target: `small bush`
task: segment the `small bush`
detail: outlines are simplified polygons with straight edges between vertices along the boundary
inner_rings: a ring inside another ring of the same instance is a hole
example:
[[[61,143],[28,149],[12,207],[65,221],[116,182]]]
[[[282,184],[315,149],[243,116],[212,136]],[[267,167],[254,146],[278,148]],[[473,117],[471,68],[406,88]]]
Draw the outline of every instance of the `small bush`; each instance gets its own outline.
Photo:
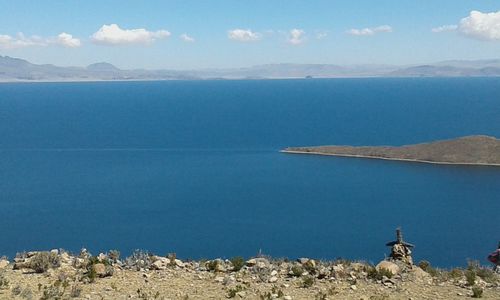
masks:
[[[237,271],[236,272],[242,269],[242,268],[245,264],[243,257],[238,256],[230,259],[231,264],[232,262],[233,267],[233,271]]]
[[[462,270],[458,268],[456,268],[452,269],[449,273],[449,276],[453,279],[458,279],[462,278],[463,274],[464,275]]]
[[[60,266],[60,260],[59,256],[55,253],[49,252],[39,252],[33,256],[30,260],[29,263],[29,267],[35,271],[37,273],[45,273],[50,268],[56,268]]]
[[[418,265],[422,270],[426,272],[433,277],[437,277],[441,275],[439,270],[431,266],[430,262],[429,262],[425,260],[421,260]]]
[[[0,273],[0,289],[8,289],[9,287],[9,282],[8,280],[3,273]]]
[[[292,275],[297,277],[301,276],[304,272],[304,270],[301,266],[297,265],[293,265],[295,266],[292,266],[291,271],[292,271]]]
[[[82,289],[79,285],[78,283],[74,283],[76,284],[72,285],[70,292],[70,297],[75,298],[79,298],[81,295]]]
[[[497,281],[497,279],[494,271],[490,269],[484,268],[481,267],[476,270],[476,275],[481,278],[488,283],[493,283]]]
[[[214,271],[214,272],[218,270],[219,262],[216,260],[211,260],[206,263],[206,267],[208,271]]]
[[[472,294],[473,292],[472,298],[482,298],[483,290],[483,289],[477,286],[474,286],[472,289]]]
[[[139,250],[135,250],[132,254],[132,255],[126,258],[125,261],[125,265],[130,268],[134,268],[138,270],[143,269],[149,268],[153,262],[151,257],[152,255],[147,251]]]
[[[380,268],[380,270],[378,270],[379,275],[382,279],[384,276],[388,278],[392,278],[394,274],[389,270],[385,268]]]
[[[245,289],[240,285],[238,285],[234,288],[232,288],[228,290],[228,294],[227,296],[228,298],[232,298],[236,297],[237,293],[242,291]]]
[[[441,275],[442,275],[440,271],[437,269],[430,266],[429,266],[426,271],[427,273],[433,277],[437,277]]]
[[[285,296],[282,290],[278,288],[275,286],[273,286],[271,291],[273,292],[271,293],[277,295],[278,298],[283,298]]]
[[[176,253],[169,253],[168,252],[167,257],[169,260],[169,264],[171,267],[175,267],[176,265],[176,260],[177,258]]]
[[[387,278],[391,278],[393,277],[393,273],[389,270],[385,268],[380,268],[382,269],[378,270],[374,267],[372,267],[367,270],[367,277],[374,280],[382,280],[385,275]]]
[[[21,294],[22,290],[21,286],[17,285],[17,286],[13,288],[11,292],[13,296],[16,296]]]
[[[313,286],[314,284],[314,278],[311,276],[304,276],[304,278],[302,280],[302,287],[305,288],[309,288]]]
[[[54,284],[55,285],[45,286],[43,289],[43,293],[41,298],[39,299],[42,300],[46,300],[61,299],[64,294],[64,290],[58,285]]]
[[[120,252],[117,250],[110,250],[107,256],[108,256],[109,260],[111,260],[113,262],[117,262],[119,260],[120,256]]]
[[[467,285],[472,286],[475,284],[476,278],[476,272],[473,270],[468,269],[468,270],[465,271],[465,274]]]
[[[431,266],[430,262],[426,261],[427,260],[423,260],[419,262],[418,266],[423,270],[427,272],[428,268]]]

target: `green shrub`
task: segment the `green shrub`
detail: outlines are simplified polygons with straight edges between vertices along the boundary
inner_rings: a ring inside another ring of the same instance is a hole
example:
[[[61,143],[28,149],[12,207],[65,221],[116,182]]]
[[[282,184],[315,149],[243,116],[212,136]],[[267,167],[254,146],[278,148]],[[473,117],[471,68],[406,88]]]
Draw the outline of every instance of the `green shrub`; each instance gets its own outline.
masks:
[[[285,296],[283,291],[275,286],[273,286],[271,290],[273,295],[274,294],[277,295],[277,298],[283,298]]]
[[[462,278],[463,274],[464,275],[462,270],[458,268],[456,268],[452,269],[449,273],[449,276],[454,279],[457,279]]]
[[[295,266],[292,266],[291,271],[292,271],[292,275],[297,277],[301,276],[304,272],[304,270],[301,266],[297,265],[293,265]]]
[[[29,267],[35,271],[37,273],[44,273],[50,268],[55,268],[60,266],[60,260],[59,256],[55,253],[49,252],[39,252],[33,256],[30,260],[29,263]]]
[[[427,260],[423,260],[419,262],[418,266],[423,270],[427,272],[428,268],[431,266],[430,262],[426,261]]]
[[[384,276],[388,278],[392,278],[394,274],[389,270],[385,268],[381,268],[378,270],[379,276],[379,277],[383,278]]]
[[[70,292],[70,297],[75,298],[79,298],[81,296],[82,288],[76,283],[73,285],[72,286]]]
[[[109,260],[111,260],[113,262],[117,262],[119,260],[120,256],[120,252],[117,250],[110,250],[107,256],[108,256]]]
[[[314,282],[314,278],[311,276],[304,276],[302,280],[302,287],[305,288],[309,288],[313,286]]]
[[[481,278],[488,283],[493,283],[497,281],[497,279],[494,271],[490,269],[484,268],[481,267],[476,270],[476,275]]]
[[[45,300],[62,299],[62,298],[64,294],[64,288],[61,288],[61,285],[55,283],[52,285],[48,286],[44,286],[43,291],[43,293],[40,299],[41,300]]]
[[[241,270],[244,265],[245,265],[245,261],[244,261],[243,257],[238,256],[230,259],[231,264],[232,262],[233,267],[233,271],[237,271]]]
[[[367,277],[374,280],[382,280],[385,275],[387,278],[391,278],[393,277],[393,273],[389,270],[385,268],[380,268],[380,270],[378,270],[374,267],[372,265],[367,271]]]
[[[418,266],[423,270],[433,277],[437,277],[441,275],[442,275],[440,271],[435,268],[433,268],[429,262],[425,260],[423,260],[419,262]]]
[[[9,282],[8,280],[3,273],[4,272],[0,272],[0,290],[3,289],[8,289],[9,287]]]
[[[219,269],[218,265],[219,267],[219,262],[216,260],[211,260],[206,263],[206,267],[208,271],[214,271],[214,272],[218,270]]]
[[[127,257],[125,260],[125,265],[129,268],[134,268],[137,270],[148,268],[149,268],[154,261],[152,259],[152,254],[151,254],[147,251],[137,249],[133,252],[131,256]]]
[[[176,260],[177,258],[176,253],[169,253],[168,252],[167,257],[169,260],[169,264],[171,267],[175,267],[176,265]]]
[[[469,269],[465,271],[465,274],[467,285],[472,286],[475,284],[476,278],[476,272],[473,270]]]
[[[240,285],[238,285],[234,288],[232,288],[228,290],[228,294],[227,295],[228,298],[232,298],[236,297],[237,293],[242,291],[245,289]]]
[[[474,286],[472,289],[473,294],[472,297],[473,298],[482,298],[483,290],[483,289],[477,286]]]

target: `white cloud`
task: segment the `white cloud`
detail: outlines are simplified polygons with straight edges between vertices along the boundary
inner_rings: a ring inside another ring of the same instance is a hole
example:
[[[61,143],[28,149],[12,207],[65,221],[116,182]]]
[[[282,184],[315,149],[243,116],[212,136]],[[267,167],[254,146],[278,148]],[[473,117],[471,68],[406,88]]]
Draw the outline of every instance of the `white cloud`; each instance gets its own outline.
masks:
[[[351,29],[347,31],[347,33],[352,35],[359,36],[370,36],[374,35],[378,33],[388,33],[393,32],[392,26],[386,25],[376,27],[359,29]]]
[[[241,42],[250,42],[257,41],[261,39],[261,34],[256,32],[254,32],[248,29],[234,29],[228,31],[228,37],[229,39]]]
[[[187,34],[185,33],[183,34],[181,34],[180,37],[184,42],[186,42],[190,43],[195,42],[195,39]]]
[[[0,49],[16,49],[30,47],[45,47],[51,45],[58,45],[71,48],[76,48],[81,46],[81,41],[70,34],[64,32],[60,34],[56,37],[43,38],[35,35],[27,37],[21,32],[14,37],[7,35],[0,35]]]
[[[430,30],[434,33],[437,33],[448,32],[457,30],[458,26],[456,25],[444,25],[432,29]]]
[[[15,49],[28,47],[39,46],[48,46],[48,41],[38,36],[27,37],[22,33],[18,33],[16,37],[13,37],[9,35],[0,35],[0,49]]]
[[[479,11],[471,11],[469,16],[462,19],[458,26],[458,31],[462,34],[466,36],[478,39],[487,40],[500,40],[500,11],[496,12],[487,13],[483,13]]]
[[[293,45],[297,45],[302,44],[305,40],[305,31],[301,29],[291,29],[289,33],[288,42]]]
[[[81,42],[79,39],[75,38],[70,34],[64,32],[60,34],[59,34],[55,42],[56,43],[65,47],[72,48],[76,48],[81,46]]]
[[[93,34],[91,38],[94,43],[104,45],[115,46],[120,45],[143,44],[149,44],[153,43],[156,39],[163,39],[168,37],[172,34],[165,30],[161,30],[152,32],[145,29],[124,29],[120,28],[117,24],[112,24],[110,25],[103,25],[98,31]]]

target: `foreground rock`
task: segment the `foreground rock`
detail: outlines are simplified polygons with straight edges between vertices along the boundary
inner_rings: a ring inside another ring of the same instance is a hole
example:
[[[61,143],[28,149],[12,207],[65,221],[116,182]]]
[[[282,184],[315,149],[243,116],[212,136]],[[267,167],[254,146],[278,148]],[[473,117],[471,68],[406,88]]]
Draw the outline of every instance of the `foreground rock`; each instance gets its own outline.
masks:
[[[219,299],[231,298],[238,299],[464,299],[473,295],[473,289],[481,292],[484,299],[500,299],[500,276],[491,271],[472,264],[468,270],[456,269],[448,271],[436,270],[427,263],[420,264],[425,270],[417,266],[400,265],[396,262],[383,261],[375,266],[363,262],[337,261],[320,261],[308,258],[300,258],[295,261],[276,260],[265,257],[257,257],[246,260],[235,258],[229,260],[217,259],[206,261],[181,261],[174,255],[164,257],[138,251],[128,258],[120,260],[118,251],[92,256],[86,250],[74,256],[64,251],[23,252],[11,263],[7,260],[0,272],[0,299]]]

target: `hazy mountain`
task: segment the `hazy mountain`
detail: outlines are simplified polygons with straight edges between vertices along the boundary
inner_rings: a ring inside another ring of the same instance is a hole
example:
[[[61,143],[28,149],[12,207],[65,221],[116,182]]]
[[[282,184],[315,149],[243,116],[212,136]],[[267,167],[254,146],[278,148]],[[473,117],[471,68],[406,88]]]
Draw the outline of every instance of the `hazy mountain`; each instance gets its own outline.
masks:
[[[245,68],[185,70],[122,70],[111,64],[104,62],[92,64],[86,67],[60,67],[47,64],[43,65],[33,64],[25,60],[6,56],[0,56],[0,81],[83,81],[116,80],[167,80],[190,79],[245,79],[304,78],[328,78],[351,77],[454,77],[481,76],[500,76],[500,60],[495,59],[489,60],[463,61],[456,60],[440,62],[428,65],[402,67],[390,65],[356,65],[344,66],[328,64],[275,64],[261,65]]]

